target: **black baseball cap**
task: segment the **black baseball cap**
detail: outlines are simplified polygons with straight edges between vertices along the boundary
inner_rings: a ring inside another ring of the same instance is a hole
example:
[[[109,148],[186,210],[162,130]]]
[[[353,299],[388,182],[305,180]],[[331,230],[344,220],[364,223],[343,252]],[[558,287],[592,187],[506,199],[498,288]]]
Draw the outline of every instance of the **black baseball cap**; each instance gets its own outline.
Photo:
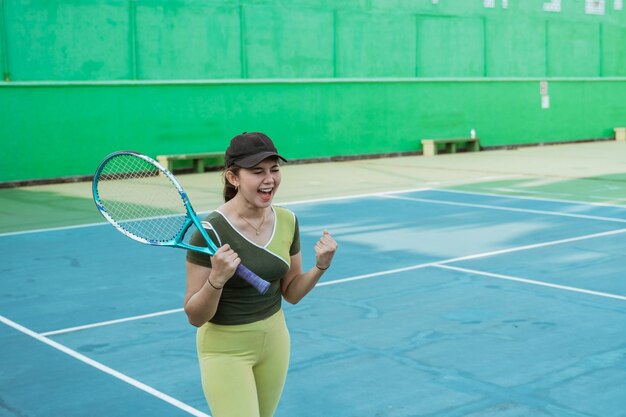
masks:
[[[225,162],[226,168],[235,165],[244,168],[252,168],[264,160],[271,157],[277,157],[286,162],[288,161],[279,154],[271,139],[265,134],[258,132],[245,132],[232,138],[230,144],[225,153]]]

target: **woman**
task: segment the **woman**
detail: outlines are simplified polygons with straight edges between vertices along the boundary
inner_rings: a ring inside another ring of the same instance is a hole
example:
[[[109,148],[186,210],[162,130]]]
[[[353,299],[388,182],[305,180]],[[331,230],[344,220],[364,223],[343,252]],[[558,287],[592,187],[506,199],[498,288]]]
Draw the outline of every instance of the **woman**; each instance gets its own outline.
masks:
[[[272,417],[279,401],[287,373],[290,350],[289,336],[281,308],[282,298],[293,304],[301,300],[314,286],[330,265],[338,245],[326,230],[315,246],[316,263],[314,267],[303,273],[298,224],[295,214],[284,208],[271,205],[281,181],[279,160],[286,161],[277,151],[270,138],[261,133],[253,132],[234,136],[225,154],[225,173],[224,204],[208,215],[203,224],[220,249],[211,257],[191,250],[187,255],[187,287],[184,302],[185,311],[191,324],[199,328],[197,334],[197,346],[204,392],[214,417]],[[266,294],[262,295],[234,273],[240,262],[272,284]],[[192,239],[192,244],[201,245],[202,239],[197,232]]]

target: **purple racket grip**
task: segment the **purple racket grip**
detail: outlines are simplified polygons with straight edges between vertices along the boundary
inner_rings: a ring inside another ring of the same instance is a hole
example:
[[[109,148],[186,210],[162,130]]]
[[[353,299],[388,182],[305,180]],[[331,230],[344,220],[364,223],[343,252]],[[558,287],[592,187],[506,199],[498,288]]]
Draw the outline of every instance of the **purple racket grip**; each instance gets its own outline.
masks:
[[[262,294],[266,293],[270,285],[269,282],[261,278],[242,264],[237,266],[236,272],[239,276],[245,280]]]

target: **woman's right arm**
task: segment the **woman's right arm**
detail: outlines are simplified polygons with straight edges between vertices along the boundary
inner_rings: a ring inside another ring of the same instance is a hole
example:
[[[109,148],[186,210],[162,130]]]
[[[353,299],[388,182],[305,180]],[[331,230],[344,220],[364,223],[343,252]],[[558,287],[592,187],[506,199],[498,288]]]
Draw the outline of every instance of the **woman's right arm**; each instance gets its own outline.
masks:
[[[210,320],[215,314],[221,295],[223,286],[234,274],[236,269],[240,262],[238,255],[226,244],[219,249],[211,258],[212,267],[209,268],[186,261],[186,292],[184,302],[184,309],[190,323],[196,327],[200,327]]]

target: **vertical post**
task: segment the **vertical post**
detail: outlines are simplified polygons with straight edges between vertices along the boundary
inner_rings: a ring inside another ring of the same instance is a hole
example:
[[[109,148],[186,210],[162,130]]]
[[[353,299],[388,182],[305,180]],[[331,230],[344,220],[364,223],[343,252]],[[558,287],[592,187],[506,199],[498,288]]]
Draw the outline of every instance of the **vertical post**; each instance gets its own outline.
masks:
[[[333,78],[336,78],[338,75],[337,71],[338,51],[338,31],[337,24],[338,14],[336,9],[333,9],[333,16],[332,14],[333,22]]]
[[[550,64],[549,66],[550,56],[549,52],[550,50],[549,39],[550,35],[549,30],[550,30],[549,21],[547,20],[546,19],[544,33],[545,31],[544,38],[544,47],[545,65],[544,72],[546,77],[550,76],[549,72]]]
[[[3,80],[7,82],[10,81],[9,60],[9,56],[7,34],[6,26],[5,9],[4,0],[0,0],[0,49],[2,53],[1,69]]]
[[[138,76],[137,59],[137,38],[136,9],[137,5],[135,0],[130,0],[129,5],[129,57],[130,75],[132,80],[137,80]]]
[[[419,77],[420,53],[419,43],[420,41],[420,18],[418,14],[416,14],[415,17],[415,78]]]
[[[601,23],[600,22],[598,32],[599,30],[599,59],[598,66],[599,64],[598,75],[601,77],[605,76],[604,75],[604,51],[603,28],[603,24]]]
[[[486,77],[488,76],[488,32],[486,18],[484,15],[481,19],[483,28],[483,76]]]
[[[246,50],[246,44],[245,46],[246,41],[245,20],[243,4],[239,6],[240,28],[240,51],[241,73],[241,78],[244,79],[248,77],[247,67]]]

